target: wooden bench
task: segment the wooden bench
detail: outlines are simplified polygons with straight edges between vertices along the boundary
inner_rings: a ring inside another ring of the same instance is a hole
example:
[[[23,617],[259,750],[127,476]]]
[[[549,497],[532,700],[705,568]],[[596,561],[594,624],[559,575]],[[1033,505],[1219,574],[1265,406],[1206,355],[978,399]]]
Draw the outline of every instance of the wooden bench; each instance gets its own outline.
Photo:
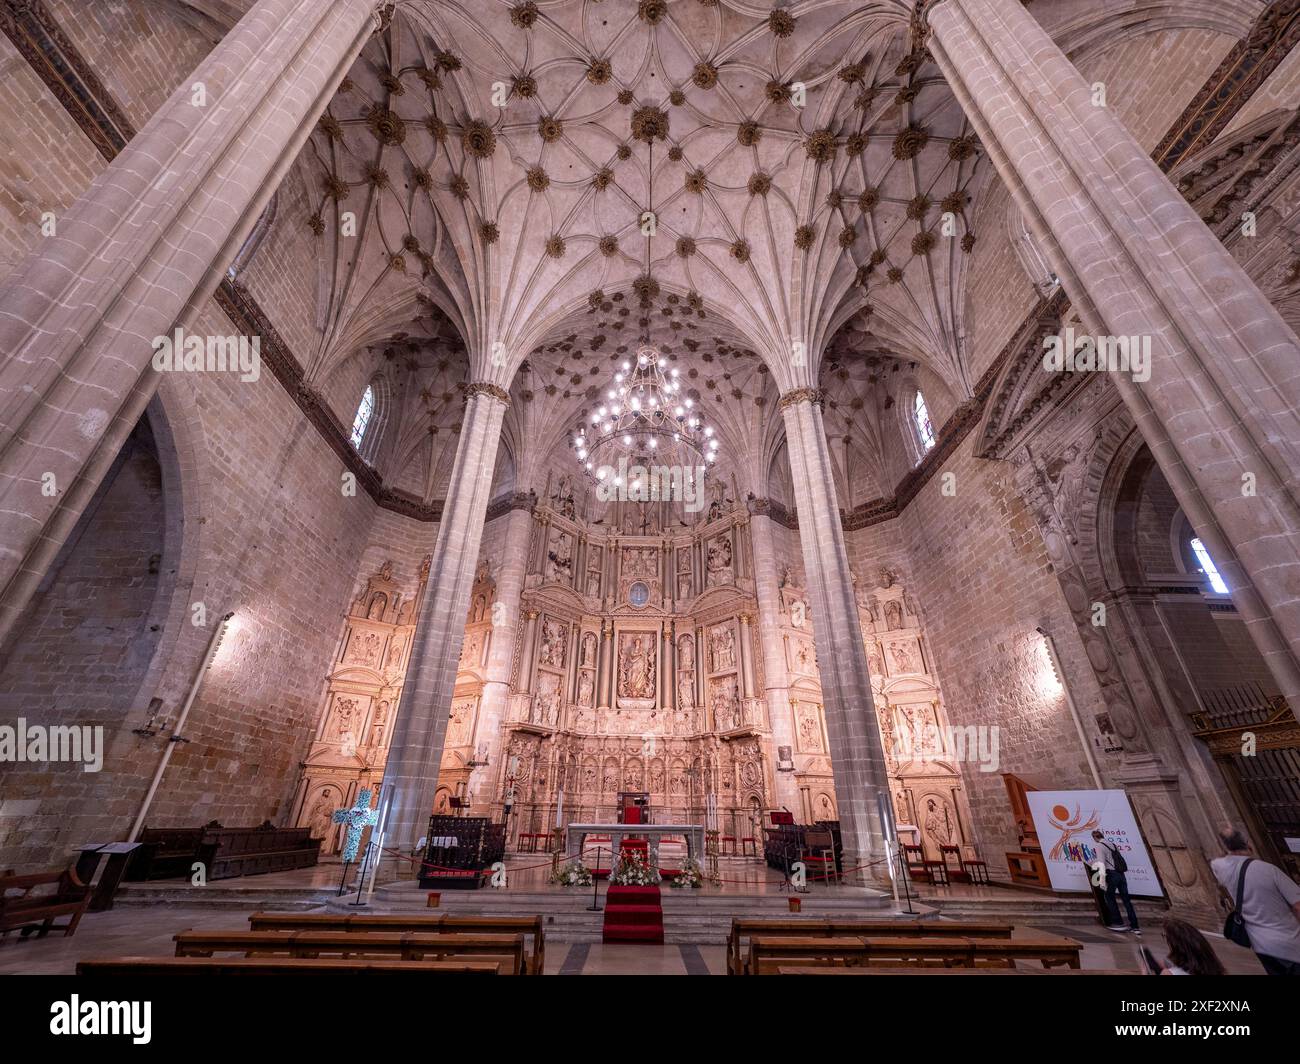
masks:
[[[73,934],[91,899],[90,885],[81,882],[71,869],[58,872],[0,876],[0,936],[11,930],[20,929],[20,937],[25,938],[34,933],[40,938],[53,930],[62,930],[66,938]],[[63,924],[57,926],[54,920],[62,915],[70,918]],[[54,887],[52,892],[40,893],[42,887]]]
[[[745,974],[744,941],[752,934],[762,934],[776,936],[790,935],[798,937],[873,936],[879,935],[888,937],[911,936],[939,937],[952,935],[981,938],[1011,938],[1013,924],[998,922],[949,922],[933,920],[845,919],[823,918],[784,919],[737,918],[733,920],[727,946],[727,972],[732,975]]]
[[[203,865],[207,881],[297,869],[317,865],[321,841],[310,836],[310,828],[276,828],[268,821],[254,828],[226,828],[214,821],[201,828],[167,829],[146,828],[140,835],[141,845],[126,874],[127,880],[133,882],[191,876],[195,864]]]
[[[1020,938],[994,939],[955,937],[793,937],[751,936],[748,974],[774,974],[781,966],[862,965],[882,964],[891,967],[957,967],[1014,968],[1017,960],[1037,961],[1045,968],[1064,966],[1079,970],[1080,944],[1070,939],[1045,935],[1031,935]]]
[[[359,914],[257,912],[249,916],[250,929],[256,931],[285,931],[300,930],[345,932],[364,931],[414,932],[435,934],[458,933],[518,934],[532,935],[532,952],[529,958],[529,974],[541,975],[544,971],[544,932],[542,916],[455,916],[443,914]]]
[[[101,976],[239,975],[341,975],[364,974],[462,974],[501,975],[499,963],[489,960],[412,961],[383,958],[358,958],[230,957],[216,958],[188,957],[126,957],[81,961],[76,966],[76,975]]]
[[[382,932],[270,931],[187,931],[175,935],[176,956],[210,956],[216,953],[236,952],[248,955],[283,953],[299,957],[318,957],[322,955],[359,956],[383,956],[405,960],[441,960],[474,956],[494,956],[510,961],[509,974],[525,975],[528,970],[523,935],[483,935]]]

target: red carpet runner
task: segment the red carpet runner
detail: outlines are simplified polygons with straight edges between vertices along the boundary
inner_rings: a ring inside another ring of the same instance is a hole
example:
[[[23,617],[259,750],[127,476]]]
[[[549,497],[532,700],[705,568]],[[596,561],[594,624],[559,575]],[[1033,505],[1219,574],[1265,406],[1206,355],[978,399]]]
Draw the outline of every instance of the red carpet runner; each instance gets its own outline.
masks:
[[[664,944],[663,916],[659,886],[630,886],[610,885],[607,889],[602,938],[604,942],[628,942]],[[629,839],[623,845],[624,851],[639,850],[643,858],[648,856],[648,846],[644,839]]]
[[[612,885],[608,888],[604,913],[603,942],[630,942],[662,944],[664,940],[663,918],[659,887],[620,886]]]

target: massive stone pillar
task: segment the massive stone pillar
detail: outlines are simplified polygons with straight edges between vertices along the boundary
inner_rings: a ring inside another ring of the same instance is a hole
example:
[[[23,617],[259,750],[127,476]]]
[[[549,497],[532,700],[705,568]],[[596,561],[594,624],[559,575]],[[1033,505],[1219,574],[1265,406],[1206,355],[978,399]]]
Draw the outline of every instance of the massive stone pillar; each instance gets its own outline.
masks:
[[[869,672],[821,412],[821,392],[803,387],[786,393],[781,399],[813,625],[846,866],[870,863],[857,877],[878,880],[889,878],[881,817],[892,817],[886,764],[873,705]]]
[[[494,384],[474,383],[468,386],[466,411],[439,529],[385,770],[383,785],[388,811],[385,830],[388,845],[408,852],[426,831],[434,800],[448,719],[504,414],[509,401],[506,392]]]
[[[1300,340],[1108,107],[1097,105],[1091,88],[1019,0],[940,0],[928,11],[932,52],[1086,325],[1098,337],[1150,337],[1150,379],[1137,382],[1125,371],[1113,374],[1116,385],[1198,535],[1220,563],[1239,610],[1283,692],[1294,705],[1300,697],[1300,405]]]
[[[376,0],[259,0],[57,223],[57,234],[43,241],[0,285],[0,590],[0,640],[10,630],[156,390],[158,376],[151,368],[154,338],[189,326],[209,299],[265,205],[296,158],[333,93],[374,29]]]
[[[492,605],[493,627],[475,737],[476,742],[475,761],[486,760],[487,764],[477,769],[478,775],[472,788],[477,808],[494,802],[497,796],[492,792],[490,781],[496,779],[502,753],[502,724],[506,717],[510,693],[511,671],[515,657],[516,643],[528,635],[526,620],[521,612],[520,599],[526,575],[530,538],[534,524],[530,497],[525,495],[514,500],[513,508],[499,521],[505,525],[501,564],[495,576],[496,598]]]

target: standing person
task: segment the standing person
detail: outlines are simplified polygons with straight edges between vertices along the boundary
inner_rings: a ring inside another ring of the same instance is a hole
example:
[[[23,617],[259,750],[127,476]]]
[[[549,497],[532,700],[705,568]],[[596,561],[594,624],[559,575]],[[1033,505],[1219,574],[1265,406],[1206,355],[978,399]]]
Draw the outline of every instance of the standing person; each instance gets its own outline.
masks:
[[[1181,920],[1170,918],[1164,922],[1163,933],[1169,948],[1169,955],[1159,974],[1166,975],[1225,975],[1225,970],[1207,939],[1193,926]]]
[[[1241,896],[1240,914],[1250,940],[1250,945],[1269,975],[1300,975],[1300,887],[1276,866],[1252,856],[1249,843],[1243,832],[1229,828],[1220,832],[1220,839],[1227,853],[1211,862],[1211,868],[1218,882],[1234,907]]]
[[[1097,844],[1097,862],[1093,865],[1101,872],[1109,910],[1118,916],[1117,896],[1124,904],[1129,924],[1127,928],[1117,923],[1107,926],[1110,930],[1141,935],[1137,917],[1127,887],[1126,876],[1127,864],[1117,848],[1107,841],[1098,828],[1092,832],[1092,838]]]

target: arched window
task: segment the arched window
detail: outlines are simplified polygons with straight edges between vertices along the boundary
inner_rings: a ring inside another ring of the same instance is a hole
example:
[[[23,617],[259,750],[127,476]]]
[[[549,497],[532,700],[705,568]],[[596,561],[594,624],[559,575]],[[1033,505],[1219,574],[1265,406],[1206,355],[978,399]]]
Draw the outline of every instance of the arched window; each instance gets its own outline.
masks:
[[[1214,591],[1221,594],[1226,594],[1230,591],[1222,578],[1209,552],[1199,538],[1192,538],[1189,545],[1201,571],[1207,576]]]
[[[927,405],[921,391],[917,390],[915,394],[913,409],[914,420],[921,446],[922,455],[926,453],[935,446],[936,440]]]
[[[375,410],[375,394],[373,385],[367,385],[363,393],[355,416],[350,439],[353,447],[360,453]]]

